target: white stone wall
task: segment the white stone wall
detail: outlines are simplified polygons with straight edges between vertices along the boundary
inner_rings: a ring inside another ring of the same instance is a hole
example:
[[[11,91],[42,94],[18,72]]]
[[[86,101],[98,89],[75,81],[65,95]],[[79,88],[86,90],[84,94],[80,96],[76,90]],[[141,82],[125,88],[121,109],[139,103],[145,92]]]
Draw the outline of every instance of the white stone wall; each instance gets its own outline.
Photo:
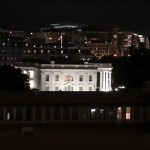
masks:
[[[110,91],[112,90],[111,85],[111,73],[112,69],[111,64],[94,64],[74,65],[68,65],[48,64],[40,64],[42,65],[31,66],[30,67],[23,65],[25,66],[16,66],[20,68],[21,68],[22,72],[28,74],[30,79],[30,85],[31,89],[38,89],[41,91],[96,91],[97,88],[99,88],[99,91]],[[100,74],[100,78],[101,79],[97,80],[97,75],[98,71]],[[79,79],[81,74],[83,78],[82,82]],[[97,82],[99,82],[99,87],[97,87]],[[91,81],[89,81],[90,76],[92,77]],[[57,79],[56,81],[56,77],[57,75]]]
[[[49,87],[50,92],[51,91],[61,90],[62,91],[79,91],[79,87],[82,87],[83,89],[83,91],[89,91],[89,87],[91,87],[92,91],[94,91],[96,90],[97,78],[97,71],[95,70],[84,70],[66,69],[58,69],[60,70],[54,69],[41,69],[41,91],[46,91],[44,90],[49,89],[46,87]],[[81,75],[83,75],[83,81],[79,81],[80,74]],[[46,75],[49,75],[49,81],[46,81]],[[89,81],[89,75],[93,76],[92,77],[92,81]],[[59,80],[57,82],[56,79],[56,75],[59,76]]]

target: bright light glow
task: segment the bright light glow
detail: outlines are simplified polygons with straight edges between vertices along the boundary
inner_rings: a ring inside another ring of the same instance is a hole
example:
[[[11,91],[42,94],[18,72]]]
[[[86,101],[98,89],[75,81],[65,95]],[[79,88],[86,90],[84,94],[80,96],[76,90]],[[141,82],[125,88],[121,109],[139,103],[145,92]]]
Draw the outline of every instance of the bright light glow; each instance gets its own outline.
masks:
[[[27,74],[27,71],[25,70],[22,72],[25,74]]]
[[[118,91],[118,88],[115,88],[115,91]]]
[[[30,76],[29,74],[30,79],[33,79],[34,77],[34,71],[29,71]]]
[[[114,54],[114,57],[117,57],[117,54]]]
[[[92,110],[91,108],[91,113],[95,113],[96,111],[97,110],[93,108]]]
[[[32,80],[29,81],[30,87],[30,89],[33,89],[34,87],[34,81]]]

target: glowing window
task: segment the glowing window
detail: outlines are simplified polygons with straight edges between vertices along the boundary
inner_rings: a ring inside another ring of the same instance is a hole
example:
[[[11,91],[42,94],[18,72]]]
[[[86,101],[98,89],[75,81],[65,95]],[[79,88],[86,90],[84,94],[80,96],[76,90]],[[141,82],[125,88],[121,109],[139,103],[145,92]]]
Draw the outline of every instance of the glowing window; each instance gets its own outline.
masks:
[[[117,107],[117,119],[121,120],[122,118],[122,107]]]
[[[126,119],[128,119],[126,120],[131,119],[131,114],[130,116],[131,111],[131,107],[126,107]]]
[[[90,115],[91,119],[96,119],[96,108],[91,108],[90,111]]]

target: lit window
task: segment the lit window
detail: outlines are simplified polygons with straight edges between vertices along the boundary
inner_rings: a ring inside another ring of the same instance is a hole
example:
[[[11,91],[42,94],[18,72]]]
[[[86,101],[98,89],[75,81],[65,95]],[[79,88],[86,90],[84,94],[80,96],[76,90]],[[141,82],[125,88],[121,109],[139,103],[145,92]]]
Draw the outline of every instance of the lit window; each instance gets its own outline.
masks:
[[[34,53],[36,53],[36,50],[34,50]]]
[[[10,112],[8,112],[7,115],[7,120],[10,120]]]
[[[50,50],[48,50],[47,53],[50,53]]]
[[[117,119],[120,119],[118,120],[122,119],[122,107],[117,107]]]
[[[1,44],[4,46],[5,46],[6,43]]]
[[[3,50],[2,53],[5,53],[5,50]]]
[[[17,43],[15,43],[15,47],[17,47]]]
[[[26,47],[28,47],[28,45],[30,44],[26,43]]]
[[[89,75],[89,81],[92,81],[92,75]]]
[[[56,75],[55,77],[55,81],[59,81],[59,75]]]
[[[63,50],[61,50],[61,54],[63,54]]]
[[[96,119],[96,109],[95,108],[91,108],[90,113],[91,120],[92,119]]]
[[[83,81],[83,75],[80,75],[79,77],[79,81]]]
[[[28,50],[28,54],[29,53],[32,51]]]
[[[126,119],[131,119],[130,112],[131,114],[131,107],[126,107]]]
[[[49,75],[46,75],[46,81],[49,81]]]
[[[41,53],[43,53],[43,50],[41,50]]]

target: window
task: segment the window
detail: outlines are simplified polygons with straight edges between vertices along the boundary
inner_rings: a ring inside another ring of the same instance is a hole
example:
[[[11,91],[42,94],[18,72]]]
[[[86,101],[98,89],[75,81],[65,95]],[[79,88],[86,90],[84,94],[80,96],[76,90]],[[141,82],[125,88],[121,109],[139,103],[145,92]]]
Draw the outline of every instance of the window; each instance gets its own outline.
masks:
[[[92,75],[89,75],[89,81],[92,81]]]
[[[130,112],[131,114],[131,108],[130,107],[126,107],[126,117],[127,121],[129,119],[131,119]]]
[[[47,91],[49,91],[49,86],[46,86],[45,89]]]
[[[41,50],[41,53],[43,53],[43,50]]]
[[[117,119],[120,119],[118,120],[122,119],[122,107],[117,107]]]
[[[55,81],[59,81],[59,75],[56,75],[55,77]]]
[[[96,119],[96,108],[91,108],[90,111],[90,118],[92,119]]]
[[[99,111],[100,115],[99,113],[99,119],[101,120],[105,119],[105,112],[104,108],[100,108]]]
[[[49,75],[46,75],[46,81],[49,81]]]
[[[109,120],[113,120],[114,118],[114,109],[111,107],[109,107],[108,110],[108,118]]]
[[[59,87],[55,87],[55,91],[59,91]]]
[[[34,50],[34,53],[36,53],[36,50]]]
[[[28,49],[28,53],[31,53],[30,49],[29,51]]]
[[[83,87],[79,87],[79,91],[83,91]]]
[[[80,75],[79,77],[79,81],[83,81],[83,75]]]
[[[89,91],[92,91],[92,87],[89,87]]]

